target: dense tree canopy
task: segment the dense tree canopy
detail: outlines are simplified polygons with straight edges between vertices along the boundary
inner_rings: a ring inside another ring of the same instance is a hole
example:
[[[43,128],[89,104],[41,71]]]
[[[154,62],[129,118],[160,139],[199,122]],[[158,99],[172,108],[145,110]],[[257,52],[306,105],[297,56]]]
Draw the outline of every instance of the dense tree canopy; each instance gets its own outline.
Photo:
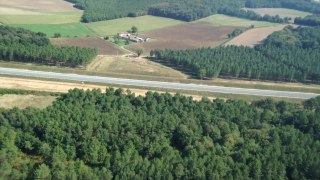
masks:
[[[320,82],[320,28],[308,27],[294,29],[290,27],[279,32],[275,32],[265,40],[264,44],[256,46],[255,48],[230,46],[226,47],[210,48],[205,48],[190,50],[182,50],[178,51],[170,50],[155,50],[150,53],[154,60],[158,60],[170,66],[182,68],[184,71],[193,73],[201,79],[207,77],[212,78],[221,77],[225,77],[272,80],[285,81],[308,81]]]
[[[71,47],[58,47],[51,45],[49,40],[44,33],[37,33],[27,30],[21,28],[17,28],[5,26],[0,26],[0,59],[5,60],[25,62],[29,62],[45,64],[54,65],[74,66],[87,64],[95,57],[97,53],[96,49],[87,48]]]
[[[299,17],[295,18],[295,19],[294,23],[299,25],[312,26],[320,26],[320,15],[310,15],[308,16],[307,16],[303,18]]]
[[[227,8],[232,9],[234,16],[239,16],[245,18],[254,18],[248,15],[250,14],[243,15],[243,12],[237,13],[241,8],[248,7],[283,7],[301,10],[316,13],[320,13],[320,4],[316,3],[311,0],[271,0],[273,1],[265,0],[227,0],[229,1],[221,0],[138,0],[140,1],[124,0],[68,0],[66,0],[75,4],[75,7],[85,10],[83,17],[83,22],[89,22],[113,19],[124,17],[133,17],[147,14],[177,19],[187,21],[191,21],[211,15],[216,13],[220,10]],[[269,21],[286,21],[286,19],[266,16],[262,18]],[[259,20],[262,19],[255,14],[254,17]]]
[[[186,179],[262,179],[320,179],[319,169],[320,161],[319,151],[320,147],[320,123],[319,98],[306,102],[306,109],[286,102],[275,102],[270,99],[263,100],[249,104],[243,101],[227,100],[216,100],[212,101],[205,99],[198,102],[178,94],[173,96],[169,94],[147,93],[145,97],[137,96],[131,93],[126,94],[120,89],[116,90],[110,89],[106,93],[102,93],[98,90],[90,91],[72,90],[67,94],[63,95],[51,106],[43,110],[29,109],[21,110],[17,109],[5,110],[0,110],[0,176],[5,179],[41,178],[66,179],[171,179],[175,178]]]

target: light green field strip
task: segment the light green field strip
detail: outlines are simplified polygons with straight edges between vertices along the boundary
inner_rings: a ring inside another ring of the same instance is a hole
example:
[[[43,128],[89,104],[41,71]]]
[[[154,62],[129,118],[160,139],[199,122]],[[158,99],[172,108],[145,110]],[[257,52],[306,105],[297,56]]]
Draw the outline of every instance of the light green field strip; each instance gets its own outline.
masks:
[[[29,14],[24,14],[14,15],[10,14],[5,15],[1,14],[0,17],[0,22],[1,22],[5,24],[53,24],[75,23],[80,21],[82,14],[82,12],[64,12],[62,13],[49,13]]]
[[[88,29],[84,24],[80,23],[71,23],[67,24],[28,24],[12,25],[14,26],[23,28],[28,29],[32,31],[38,32],[42,32],[46,34],[47,34],[48,37],[52,37],[55,33],[59,33],[64,37],[72,37],[77,36],[81,37],[89,35],[90,36],[94,35],[93,32]]]
[[[289,17],[293,18],[298,17],[304,17],[308,15],[311,15],[311,13],[297,10],[282,8],[247,8],[248,10],[253,11],[261,15],[265,15],[267,14],[272,16],[279,15],[281,17]]]
[[[273,23],[262,21],[255,21],[239,18],[228,16],[220,14],[216,14],[196,21],[197,22],[206,22],[210,23],[214,25],[223,26],[231,26],[246,27],[250,27],[248,26],[253,25],[256,27],[263,27],[279,25],[277,23]]]
[[[86,24],[89,28],[98,34],[102,36],[109,35],[114,35],[120,32],[128,31],[133,26],[139,27],[138,28],[139,32],[143,32],[162,28],[176,25],[180,24],[185,23],[185,22],[177,20],[166,18],[152,16],[146,15],[148,16],[144,16],[133,18],[123,18],[112,20],[97,22],[90,23]]]

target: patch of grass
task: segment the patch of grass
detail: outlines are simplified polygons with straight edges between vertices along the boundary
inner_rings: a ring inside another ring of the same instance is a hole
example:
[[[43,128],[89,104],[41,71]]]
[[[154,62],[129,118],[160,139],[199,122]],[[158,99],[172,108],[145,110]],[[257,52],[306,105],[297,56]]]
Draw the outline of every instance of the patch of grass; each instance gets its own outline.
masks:
[[[13,26],[20,27],[31,30],[31,31],[40,32],[46,33],[48,37],[53,37],[54,33],[59,33],[64,37],[72,37],[77,36],[81,37],[86,36],[92,36],[93,34],[86,26],[81,23],[72,23],[68,24],[27,24],[15,25]]]
[[[12,96],[12,94],[17,95],[28,95],[45,96],[58,96],[62,94],[60,93],[54,92],[38,91],[29,90],[17,89],[6,89],[0,88],[0,96],[5,95],[11,94]]]
[[[75,23],[80,22],[80,21],[82,14],[81,12],[60,12],[58,13],[41,13],[34,15],[1,15],[0,18],[0,22],[4,23],[5,24],[53,24],[58,24]]]
[[[265,15],[267,14],[272,16],[279,15],[281,17],[289,17],[293,18],[298,17],[304,17],[310,15],[311,15],[311,13],[297,10],[282,8],[249,8],[247,9],[255,12],[261,15]]]
[[[52,104],[52,102],[56,100],[56,97],[54,96],[46,96],[26,95],[20,95],[9,94],[1,96],[0,97],[0,108],[3,108],[10,109],[15,107],[23,109],[24,108],[30,107],[43,109]]]
[[[214,25],[223,26],[231,26],[244,27],[248,27],[252,25],[254,25],[256,28],[261,27],[273,26],[278,25],[277,23],[273,23],[262,21],[254,21],[240,18],[228,16],[220,14],[216,14],[196,21],[199,22],[206,22],[210,23]]]
[[[152,16],[146,15],[148,16],[144,16],[132,18],[129,17],[112,20],[104,21],[89,23],[87,25],[89,28],[98,34],[102,36],[110,35],[114,35],[118,33],[123,32],[130,30],[132,26],[136,26],[137,27],[139,32],[143,32],[162,28],[170,26],[172,26],[184,23],[183,21],[182,21],[166,18]]]
[[[111,57],[96,58],[92,63],[87,66],[88,71],[105,73],[104,72],[114,73],[118,73],[127,74],[128,77],[132,77],[138,75],[144,76],[165,77],[182,78],[186,78],[186,76],[182,73],[178,71],[168,67],[166,67],[158,63],[152,62],[142,58],[131,58],[119,57],[109,56]]]

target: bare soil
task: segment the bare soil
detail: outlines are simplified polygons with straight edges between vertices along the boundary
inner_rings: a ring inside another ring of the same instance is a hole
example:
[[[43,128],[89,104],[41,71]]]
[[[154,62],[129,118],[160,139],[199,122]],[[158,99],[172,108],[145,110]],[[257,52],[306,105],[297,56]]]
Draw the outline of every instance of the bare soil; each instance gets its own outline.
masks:
[[[224,42],[228,39],[227,35],[233,31],[237,27],[223,26],[216,26],[206,22],[198,22],[196,23],[189,23],[170,27],[156,30],[144,33],[143,35],[151,38],[152,40],[146,43],[142,43],[134,44],[126,46],[126,48],[133,51],[139,48],[143,48],[147,51],[154,49],[166,49],[164,48],[173,49],[189,49],[205,47],[213,47],[219,45]]]
[[[73,12],[80,11],[80,10],[73,7],[73,4],[70,3],[63,0],[0,0],[0,6],[4,6],[14,8],[24,9],[28,10],[32,10],[42,12]]]
[[[53,38],[51,39],[51,43],[57,46],[75,46],[89,48],[97,48],[100,55],[120,55],[124,54],[123,50],[120,49],[113,44],[109,42],[99,38],[95,37],[72,37],[70,38]]]
[[[229,45],[244,46],[253,47],[258,44],[262,43],[267,37],[273,33],[273,32],[282,30],[286,25],[278,25],[280,26],[276,26],[257,28],[248,30],[240,35],[231,40],[225,44],[226,46]]]

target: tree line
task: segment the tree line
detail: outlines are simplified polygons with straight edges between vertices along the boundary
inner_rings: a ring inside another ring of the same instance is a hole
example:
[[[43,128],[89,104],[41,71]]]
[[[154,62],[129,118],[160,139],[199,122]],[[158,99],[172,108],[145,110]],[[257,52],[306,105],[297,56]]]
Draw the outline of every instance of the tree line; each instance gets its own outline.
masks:
[[[320,82],[320,45],[320,29],[311,27],[301,28],[296,29],[289,27],[282,31],[274,33],[268,37],[262,45],[258,45],[254,48],[232,46],[213,48],[205,48],[189,50],[155,50],[150,52],[152,59],[173,67],[182,69],[186,72],[190,72],[201,79],[206,78],[226,77],[239,78],[284,81],[307,81]]]
[[[69,47],[58,47],[51,45],[50,41],[45,34],[41,33],[37,33],[27,30],[21,28],[17,28],[5,26],[0,26],[0,58],[3,60],[38,63],[41,64],[54,65],[71,66],[84,65],[89,63],[97,54],[97,50],[91,48]]]
[[[0,173],[2,178],[7,179],[183,179],[319,179],[320,156],[318,156],[320,147],[320,97],[305,101],[304,106],[283,102],[274,102],[271,98],[251,103],[235,100],[226,100],[217,99],[212,101],[204,98],[200,101],[195,101],[190,97],[186,97],[179,94],[173,95],[167,93],[163,94],[148,92],[145,97],[135,95],[129,91],[109,88],[105,94],[99,90],[87,91],[75,89],[66,94],[62,95],[49,107],[42,110],[30,108],[22,110],[16,108],[7,110],[0,109]]]
[[[310,26],[320,26],[320,15],[309,15],[305,17],[304,18],[300,17],[295,18],[295,19],[294,23],[299,25]]]
[[[313,13],[318,14],[320,14],[320,5],[318,2],[311,0],[271,0],[273,1],[265,0],[246,0],[245,2],[245,6],[249,8],[286,8],[304,11]]]
[[[279,15],[271,16],[267,14],[263,16],[262,16],[258,14],[253,11],[247,10],[238,9],[234,8],[224,8],[226,9],[222,9],[218,10],[218,13],[237,17],[242,18],[259,21],[266,21],[276,23],[288,23],[290,19],[291,18],[285,17],[286,18],[281,18]]]
[[[269,16],[261,17],[253,12],[247,13],[241,11],[241,8],[248,7],[254,8],[263,7],[281,7],[301,10],[316,13],[320,13],[320,4],[309,0],[275,0],[271,1],[265,0],[231,0],[227,1],[219,0],[200,0],[196,1],[192,0],[143,0],[139,1],[123,0],[122,1],[116,0],[92,0],[88,1],[84,0],[66,0],[73,3],[74,3],[77,8],[85,10],[82,19],[83,22],[90,22],[114,19],[125,17],[134,17],[148,14],[158,16],[165,17],[187,21],[192,21],[218,13],[218,11],[224,12],[234,16],[258,20],[265,20],[275,22],[287,22],[287,18],[283,19],[277,16],[273,17]],[[224,10],[228,7],[228,11]]]

